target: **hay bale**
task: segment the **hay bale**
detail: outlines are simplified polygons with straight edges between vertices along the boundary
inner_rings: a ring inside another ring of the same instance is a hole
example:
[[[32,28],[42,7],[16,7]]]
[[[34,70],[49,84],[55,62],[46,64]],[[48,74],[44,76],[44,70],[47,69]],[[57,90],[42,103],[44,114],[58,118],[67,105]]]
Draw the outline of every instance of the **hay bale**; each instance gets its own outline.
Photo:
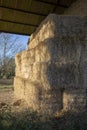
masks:
[[[82,108],[85,108],[87,100],[85,93],[79,90],[81,90],[86,91],[87,87],[87,43],[86,45],[87,37],[87,17],[85,16],[59,16],[52,14],[51,14],[42,22],[40,26],[30,38],[30,42],[28,48],[28,50],[24,51],[16,56],[16,74],[14,82],[15,94],[16,97],[20,99],[20,98],[24,98],[28,103],[29,107],[30,107],[43,113],[47,112],[50,113],[55,113],[63,109],[69,108],[73,105],[72,100],[73,99],[75,103],[74,97],[79,98],[77,101],[77,106],[74,105],[73,107],[78,110],[79,106],[82,106]],[[65,92],[67,92],[66,94],[65,96]],[[68,102],[69,100],[70,104]]]

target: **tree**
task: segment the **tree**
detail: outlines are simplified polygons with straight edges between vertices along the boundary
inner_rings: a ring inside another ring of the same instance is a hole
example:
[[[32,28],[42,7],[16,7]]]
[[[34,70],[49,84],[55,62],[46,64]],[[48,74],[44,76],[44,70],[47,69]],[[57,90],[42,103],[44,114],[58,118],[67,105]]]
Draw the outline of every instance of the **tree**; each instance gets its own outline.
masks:
[[[0,73],[2,71],[3,74],[1,75],[4,76],[5,75],[6,76],[8,71],[11,71],[6,68],[11,68],[9,67],[13,65],[11,64],[14,64],[13,60],[14,61],[15,54],[25,49],[25,48],[21,43],[18,37],[18,36],[12,34],[0,33]]]

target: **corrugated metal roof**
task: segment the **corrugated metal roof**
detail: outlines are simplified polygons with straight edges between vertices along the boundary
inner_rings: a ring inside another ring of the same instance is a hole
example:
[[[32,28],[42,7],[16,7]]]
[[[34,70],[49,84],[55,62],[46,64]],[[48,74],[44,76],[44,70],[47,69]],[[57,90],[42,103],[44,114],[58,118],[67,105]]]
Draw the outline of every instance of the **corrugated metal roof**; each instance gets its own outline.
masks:
[[[11,33],[15,33],[20,34],[29,35],[34,32],[37,27],[38,27],[41,22],[48,14],[53,13],[59,14],[63,14],[63,13],[72,3],[73,2],[77,0],[0,0],[0,31],[8,32]]]

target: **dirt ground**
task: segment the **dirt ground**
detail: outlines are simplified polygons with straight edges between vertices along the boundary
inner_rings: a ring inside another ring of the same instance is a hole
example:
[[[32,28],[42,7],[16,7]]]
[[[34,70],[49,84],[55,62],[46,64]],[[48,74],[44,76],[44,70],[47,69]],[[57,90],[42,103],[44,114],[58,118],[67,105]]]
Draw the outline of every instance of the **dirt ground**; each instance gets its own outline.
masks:
[[[2,103],[2,102],[7,104],[11,104],[13,101],[14,96],[12,95],[14,95],[13,86],[13,79],[0,79],[0,103]]]
[[[14,79],[0,79],[0,84],[8,85],[12,85],[14,81],[12,80]]]
[[[87,112],[79,113],[66,112],[62,112],[54,117],[50,118],[49,116],[45,115],[43,117],[39,115],[38,114],[38,113],[32,111],[32,113],[29,109],[25,109],[27,105],[22,99],[20,99],[16,101],[14,99],[14,91],[11,89],[0,89],[0,130],[31,130],[55,130],[87,130]]]
[[[15,99],[14,96],[14,92],[12,88],[8,89],[4,88],[6,89],[0,89],[0,110],[8,111],[6,110],[10,111],[9,110],[13,113],[19,113],[29,108],[28,107],[28,106],[25,100],[21,99]]]
[[[11,89],[0,89],[0,102],[3,102],[7,104],[12,104],[13,103],[14,95],[14,91]]]

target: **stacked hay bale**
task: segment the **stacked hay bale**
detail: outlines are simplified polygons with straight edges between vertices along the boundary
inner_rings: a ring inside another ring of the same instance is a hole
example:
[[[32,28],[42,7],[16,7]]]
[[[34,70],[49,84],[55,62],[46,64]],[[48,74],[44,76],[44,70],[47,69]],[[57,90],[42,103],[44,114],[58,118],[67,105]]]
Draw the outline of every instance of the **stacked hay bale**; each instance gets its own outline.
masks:
[[[16,56],[16,74],[14,82],[15,96],[18,98],[24,98],[27,102],[30,108],[32,108],[41,112],[54,113],[55,113],[63,109],[71,109],[73,104],[73,110],[78,110],[79,105],[81,109],[85,108],[87,99],[86,100],[87,79],[86,81],[87,71],[87,43],[86,45],[87,37],[87,17],[83,16],[60,16],[53,14],[51,14],[44,20],[34,34],[31,35],[28,50],[26,50],[22,52]],[[76,105],[75,107],[75,99],[77,99],[78,108]]]

